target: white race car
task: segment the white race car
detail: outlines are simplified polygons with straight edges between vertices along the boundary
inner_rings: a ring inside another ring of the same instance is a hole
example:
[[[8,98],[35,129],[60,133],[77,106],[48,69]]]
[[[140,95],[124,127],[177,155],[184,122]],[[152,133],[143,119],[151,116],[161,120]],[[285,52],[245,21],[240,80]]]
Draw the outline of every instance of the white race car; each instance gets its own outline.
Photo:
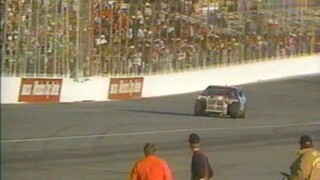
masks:
[[[246,104],[247,100],[244,93],[243,94],[242,88],[233,86],[217,86],[209,85],[197,98],[194,107],[194,115],[197,116],[214,115],[225,116],[229,116],[232,118],[244,118],[246,113]]]

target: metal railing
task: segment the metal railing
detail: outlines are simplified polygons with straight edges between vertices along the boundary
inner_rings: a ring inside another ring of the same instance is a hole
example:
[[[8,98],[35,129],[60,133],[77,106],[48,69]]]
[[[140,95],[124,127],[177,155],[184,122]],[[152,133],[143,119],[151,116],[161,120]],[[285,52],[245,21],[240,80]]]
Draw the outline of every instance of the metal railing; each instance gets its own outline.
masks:
[[[144,0],[111,1],[93,0],[88,1],[78,0],[58,0],[54,1],[46,0],[7,0],[2,2],[1,41],[1,76],[38,77],[67,77],[114,76],[167,73],[257,61],[310,54],[320,51],[320,3],[308,1],[297,5],[298,0],[285,4],[290,1],[238,1],[238,4],[232,4],[232,11],[228,10],[228,6],[217,0],[215,11],[208,10],[199,14],[194,9],[198,6],[190,1],[155,0],[151,2]]]

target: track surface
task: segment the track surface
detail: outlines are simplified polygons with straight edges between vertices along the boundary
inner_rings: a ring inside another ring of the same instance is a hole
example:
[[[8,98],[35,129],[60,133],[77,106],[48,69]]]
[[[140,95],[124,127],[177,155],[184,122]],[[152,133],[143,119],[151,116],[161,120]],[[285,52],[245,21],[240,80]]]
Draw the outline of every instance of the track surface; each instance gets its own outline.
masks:
[[[193,104],[198,93],[194,93],[156,98],[111,102],[76,103],[29,105],[1,105],[1,179],[64,179],[68,180],[79,179],[96,179],[119,180],[127,179],[131,168],[135,161],[143,156],[142,149],[144,143],[149,142],[157,143],[158,154],[167,160],[173,172],[175,179],[180,180],[189,179],[190,171],[191,152],[187,142],[188,135],[192,132],[198,133],[202,138],[203,149],[209,156],[217,179],[224,180],[261,180],[282,179],[278,171],[287,171],[290,164],[293,160],[298,149],[298,139],[301,134],[310,134],[314,139],[314,143],[319,149],[320,143],[320,74],[311,76],[298,77],[243,86],[248,99],[247,114],[246,119],[234,119],[214,117],[193,117]]]

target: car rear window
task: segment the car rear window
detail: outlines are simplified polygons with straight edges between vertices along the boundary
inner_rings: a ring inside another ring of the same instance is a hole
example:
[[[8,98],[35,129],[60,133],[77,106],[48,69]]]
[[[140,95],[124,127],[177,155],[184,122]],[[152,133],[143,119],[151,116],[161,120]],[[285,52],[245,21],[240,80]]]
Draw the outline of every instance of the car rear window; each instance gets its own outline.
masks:
[[[214,87],[209,87],[204,93],[207,95],[211,96],[215,95],[216,96],[221,96],[236,97],[236,90],[232,88],[215,87]]]

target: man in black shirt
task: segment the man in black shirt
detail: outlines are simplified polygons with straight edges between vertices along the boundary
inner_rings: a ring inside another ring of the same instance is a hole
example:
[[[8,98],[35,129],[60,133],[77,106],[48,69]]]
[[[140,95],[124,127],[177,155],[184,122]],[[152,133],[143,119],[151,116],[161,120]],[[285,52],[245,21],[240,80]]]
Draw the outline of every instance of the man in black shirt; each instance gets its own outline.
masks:
[[[197,134],[193,133],[189,135],[189,141],[191,149],[193,153],[191,167],[191,180],[208,180],[213,178],[213,172],[208,158],[206,154],[200,150],[200,138]]]

